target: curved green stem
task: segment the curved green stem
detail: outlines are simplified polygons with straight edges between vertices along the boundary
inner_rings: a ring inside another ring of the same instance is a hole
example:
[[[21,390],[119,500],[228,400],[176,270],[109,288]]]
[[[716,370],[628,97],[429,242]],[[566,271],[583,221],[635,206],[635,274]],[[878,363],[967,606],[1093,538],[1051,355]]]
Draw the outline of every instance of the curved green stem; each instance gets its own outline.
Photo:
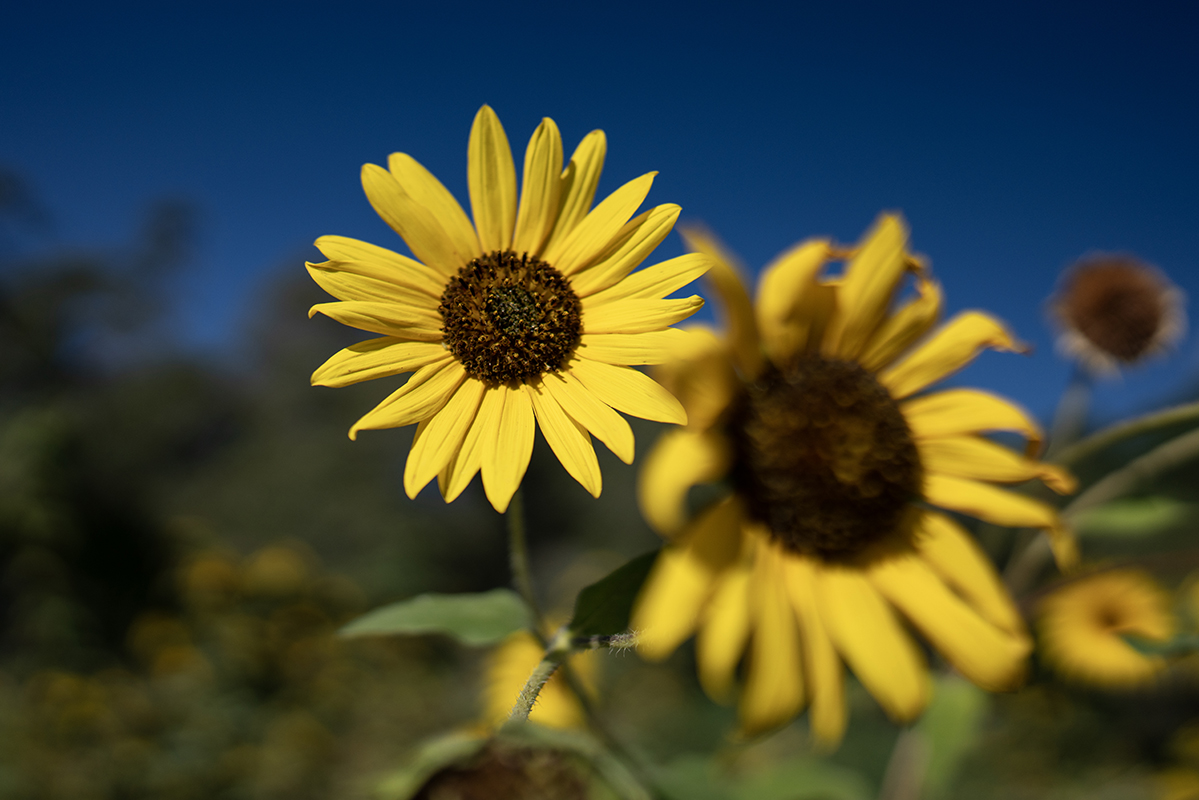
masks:
[[[1113,425],[1061,450],[1053,460],[1057,463],[1068,466],[1083,461],[1122,440],[1172,425],[1188,422],[1199,422],[1199,402],[1179,406]]]

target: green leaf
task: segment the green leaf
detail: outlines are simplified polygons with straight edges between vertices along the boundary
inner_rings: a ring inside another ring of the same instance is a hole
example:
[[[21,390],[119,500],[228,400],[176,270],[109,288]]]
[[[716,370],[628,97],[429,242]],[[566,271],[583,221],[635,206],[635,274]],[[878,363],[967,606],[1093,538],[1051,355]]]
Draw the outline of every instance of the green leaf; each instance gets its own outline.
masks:
[[[586,637],[597,636],[613,636],[624,632],[628,629],[633,603],[650,570],[659,551],[655,550],[634,558],[599,581],[584,588],[578,596],[569,629],[574,636]]]
[[[873,795],[869,782],[860,774],[840,766],[812,758],[805,758],[774,765],[739,782],[733,795],[736,800],[869,800]]]
[[[964,756],[975,746],[988,705],[986,693],[962,678],[949,677],[938,681],[932,702],[916,727],[928,743],[928,757],[924,774],[924,798],[945,798]]]
[[[1196,505],[1162,496],[1122,498],[1085,511],[1077,515],[1073,522],[1079,536],[1139,537],[1153,535],[1181,525],[1194,518],[1197,510]]]
[[[345,637],[378,635],[439,633],[449,635],[468,645],[483,645],[496,643],[511,634],[529,626],[528,612],[521,598],[511,590],[500,588],[485,593],[473,594],[425,594],[373,610],[345,625],[338,633]]]

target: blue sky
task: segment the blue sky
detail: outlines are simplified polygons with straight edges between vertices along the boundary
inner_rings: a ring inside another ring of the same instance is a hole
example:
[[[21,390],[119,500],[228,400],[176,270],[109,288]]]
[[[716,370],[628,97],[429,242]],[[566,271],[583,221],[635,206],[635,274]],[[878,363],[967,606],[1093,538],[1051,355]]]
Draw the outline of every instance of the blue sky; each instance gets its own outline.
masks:
[[[316,255],[309,243],[321,234],[340,233],[400,247],[360,193],[359,167],[399,149],[412,154],[465,199],[465,149],[471,118],[484,101],[497,110],[519,155],[542,115],[556,119],[570,148],[593,127],[608,132],[609,152],[601,192],[648,170],[661,171],[649,201],[681,203],[684,220],[706,222],[755,269],[798,239],[818,233],[853,242],[881,210],[902,210],[913,228],[913,248],[927,255],[946,289],[949,311],[982,306],[1004,318],[1037,349],[1034,356],[987,355],[961,377],[1018,398],[1044,417],[1069,374],[1044,323],[1043,303],[1061,268],[1093,249],[1131,251],[1164,268],[1193,298],[1199,295],[1199,13],[1180,4],[1067,5],[1017,4],[660,4],[320,4],[297,2],[284,5],[176,4],[22,5],[6,12],[8,40],[0,53],[0,161],[24,175],[56,218],[56,245],[118,243],[134,236],[147,204],[159,197],[188,197],[202,210],[199,257],[177,284],[179,339],[195,349],[233,349],[268,277]],[[1199,373],[1199,351],[1187,341],[1175,356],[1102,387],[1098,408],[1109,416],[1158,402]],[[682,252],[674,236],[659,251],[662,258]]]

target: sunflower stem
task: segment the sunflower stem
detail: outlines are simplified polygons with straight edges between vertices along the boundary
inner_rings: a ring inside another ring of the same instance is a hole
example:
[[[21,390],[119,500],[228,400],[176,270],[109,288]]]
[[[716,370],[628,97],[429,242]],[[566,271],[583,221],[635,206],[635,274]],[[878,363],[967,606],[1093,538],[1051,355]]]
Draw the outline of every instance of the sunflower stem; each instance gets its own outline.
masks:
[[[508,724],[526,722],[542,689],[566,659],[571,652],[569,638],[564,631],[558,634],[550,644],[541,661],[527,680],[518,697],[515,705],[509,716]]]
[[[1115,424],[1061,450],[1054,461],[1067,466],[1085,460],[1120,441],[1173,425],[1199,421],[1199,403],[1190,403]]]
[[[534,628],[533,632],[542,647],[548,649],[549,641],[544,615],[537,600],[533,585],[529,560],[525,527],[523,493],[522,489],[518,488],[511,500],[505,515],[509,534],[509,558],[513,584],[527,606]]]
[[[1049,443],[1044,456],[1044,460],[1052,460],[1055,455],[1077,442],[1086,426],[1087,418],[1089,414],[1092,391],[1092,381],[1088,373],[1076,364],[1066,389],[1061,396],[1051,425]]]

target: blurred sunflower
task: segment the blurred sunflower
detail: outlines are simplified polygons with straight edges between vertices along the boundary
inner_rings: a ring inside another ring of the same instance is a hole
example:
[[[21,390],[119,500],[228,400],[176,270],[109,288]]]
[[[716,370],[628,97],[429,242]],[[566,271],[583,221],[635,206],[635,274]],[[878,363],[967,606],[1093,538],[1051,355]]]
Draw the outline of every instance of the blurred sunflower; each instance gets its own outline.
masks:
[[[1052,315],[1061,332],[1057,342],[1060,353],[1075,359],[1093,373],[1114,375],[1120,365],[1132,365],[1170,349],[1186,331],[1185,296],[1161,271],[1130,255],[1097,255],[1081,260],[1063,273],[1056,293],[1049,303]]]
[[[629,464],[635,451],[632,431],[618,412],[680,425],[687,419],[678,401],[631,365],[660,363],[677,332],[669,326],[693,314],[703,304],[701,298],[662,299],[703,274],[709,262],[700,254],[674,258],[629,276],[672,229],[680,207],[667,203],[632,217],[647,195],[656,172],[627,183],[591,209],[607,146],[602,130],[585,137],[564,169],[561,139],[555,123],[546,117],[528,142],[519,204],[514,163],[506,136],[493,110],[485,105],[476,115],[469,140],[467,173],[474,225],[444,185],[408,154],[392,153],[387,169],[367,163],[361,172],[365,192],[374,209],[404,240],[418,261],[369,243],[338,236],[322,236],[315,244],[330,261],[307,265],[315,281],[340,301],[315,305],[310,311],[382,336],[341,350],[314,372],[313,385],[340,386],[412,372],[407,382],[354,424],[349,433],[418,424],[404,474],[405,491],[413,498],[435,475],[446,502],[455,499],[479,471],[490,503],[503,512],[527,469],[537,425],[566,470],[595,496],[601,492],[601,477],[589,431]]]
[[[1110,688],[1134,687],[1148,682],[1166,666],[1165,658],[1140,652],[1126,641],[1124,636],[1129,635],[1156,642],[1168,642],[1174,628],[1168,595],[1148,574],[1140,570],[1120,569],[1100,572],[1071,582],[1044,598],[1038,606],[1036,624],[1043,661],[1064,677],[1081,683]]]
[[[1074,481],[1066,472],[1030,458],[1042,435],[1034,421],[1011,403],[978,390],[959,389],[915,395],[968,363],[984,348],[1019,349],[1001,322],[981,312],[967,311],[933,331],[942,304],[939,286],[906,248],[907,230],[898,216],[883,216],[858,248],[843,252],[825,240],[809,240],[784,253],[763,272],[754,306],[721,245],[701,231],[684,232],[690,248],[714,257],[711,278],[728,312],[728,336],[697,331],[658,374],[688,409],[689,427],[665,432],[645,464],[639,486],[641,507],[650,524],[675,541],[662,552],[638,601],[633,622],[648,658],[664,658],[696,630],[700,682],[714,699],[728,696],[743,651],[749,657],[739,711],[742,730],[749,735],[783,724],[811,702],[813,732],[826,743],[839,742],[846,724],[842,660],[896,721],[912,720],[926,705],[929,683],[924,657],[900,619],[905,618],[969,679],[990,690],[1010,689],[1022,680],[1030,644],[1023,622],[986,557],[959,524],[924,503],[1007,526],[1040,528],[1049,532],[1060,561],[1073,558],[1072,541],[1051,506],[991,485],[1041,479],[1058,491],[1073,491]],[[733,491],[688,521],[685,500],[691,486],[724,479]],[[993,430],[1015,430],[1029,439],[1029,458],[1019,455],[979,435]],[[907,272],[916,275],[916,296],[891,310]],[[842,276],[823,277],[827,262],[848,259]]]

